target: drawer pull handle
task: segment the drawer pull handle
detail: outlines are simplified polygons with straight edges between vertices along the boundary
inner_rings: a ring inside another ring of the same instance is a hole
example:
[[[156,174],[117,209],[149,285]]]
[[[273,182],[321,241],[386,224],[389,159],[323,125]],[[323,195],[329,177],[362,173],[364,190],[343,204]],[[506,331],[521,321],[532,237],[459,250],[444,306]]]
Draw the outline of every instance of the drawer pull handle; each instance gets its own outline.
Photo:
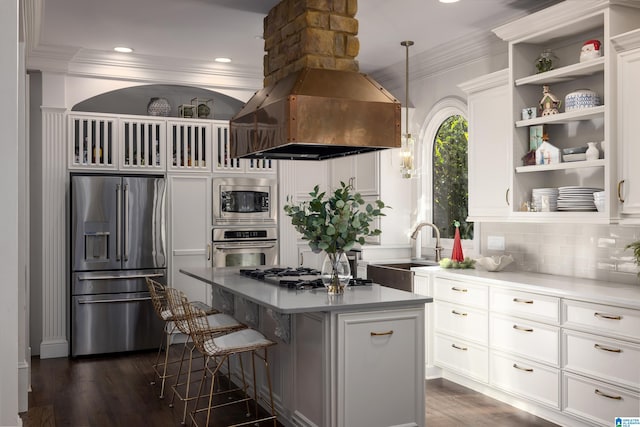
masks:
[[[606,347],[599,344],[594,344],[594,348],[601,350],[611,352],[620,353],[623,351],[620,349],[618,349]]]
[[[526,332],[532,332],[535,331],[531,328],[522,327],[517,325],[513,325],[513,329],[514,329]]]
[[[388,330],[390,331],[382,332],[371,332],[370,335],[373,336],[384,336],[391,335],[393,334],[393,330]]]
[[[527,304],[532,304],[535,302],[532,300],[528,300],[517,298],[513,298],[513,302]]]
[[[622,318],[622,316],[606,314],[604,313],[595,312],[594,315],[596,317],[613,320],[621,320]]]
[[[466,351],[469,349],[466,347],[462,347],[458,346],[455,344],[451,344],[452,347],[459,350]]]
[[[457,310],[452,310],[451,313],[456,315],[463,316],[467,316],[468,314],[469,313],[464,313],[456,311]]]
[[[527,372],[532,372],[535,371],[531,368],[525,368],[518,366],[515,362],[513,365],[514,368]]]
[[[468,292],[468,290],[464,288],[453,287],[451,288],[453,291],[460,292],[466,292],[464,293]]]
[[[618,400],[622,400],[622,397],[620,396],[613,396],[600,391],[601,390],[596,389],[595,388],[594,393],[600,396],[605,397],[611,399]]]

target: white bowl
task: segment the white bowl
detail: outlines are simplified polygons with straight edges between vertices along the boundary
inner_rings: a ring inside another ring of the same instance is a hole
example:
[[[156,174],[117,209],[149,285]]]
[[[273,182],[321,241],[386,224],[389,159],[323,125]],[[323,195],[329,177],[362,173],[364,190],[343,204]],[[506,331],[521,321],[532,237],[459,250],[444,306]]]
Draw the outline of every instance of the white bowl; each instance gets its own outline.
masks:
[[[514,261],[513,257],[510,255],[503,255],[499,256],[494,256],[477,258],[476,262],[484,268],[489,271],[495,272],[503,270],[503,269]]]

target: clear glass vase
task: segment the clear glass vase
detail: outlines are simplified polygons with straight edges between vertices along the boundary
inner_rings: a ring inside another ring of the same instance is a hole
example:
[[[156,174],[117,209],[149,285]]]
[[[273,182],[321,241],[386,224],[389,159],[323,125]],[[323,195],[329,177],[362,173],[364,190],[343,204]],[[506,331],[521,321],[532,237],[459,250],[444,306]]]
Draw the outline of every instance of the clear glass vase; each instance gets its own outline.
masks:
[[[326,287],[329,295],[335,295],[342,294],[352,278],[349,262],[345,252],[341,251],[337,251],[336,253],[326,253],[326,255],[321,270],[321,278],[325,287]]]

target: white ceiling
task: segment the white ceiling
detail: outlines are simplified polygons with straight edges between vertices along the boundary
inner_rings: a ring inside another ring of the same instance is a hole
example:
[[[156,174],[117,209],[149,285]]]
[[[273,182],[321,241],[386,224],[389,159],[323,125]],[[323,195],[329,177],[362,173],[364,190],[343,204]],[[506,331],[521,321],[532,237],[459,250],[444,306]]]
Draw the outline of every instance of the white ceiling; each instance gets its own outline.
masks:
[[[209,66],[231,73],[238,72],[262,77],[263,52],[262,28],[264,16],[279,0],[32,0],[43,6],[38,12],[39,16],[31,45],[37,47],[34,51],[46,52],[47,60],[58,54],[72,61],[79,56],[94,58],[113,58],[112,47],[125,45],[134,49],[133,57],[144,58],[145,63],[157,61],[159,67],[170,61],[183,63],[211,64],[214,57],[225,56],[234,59],[231,64]],[[410,56],[429,51],[454,40],[489,32],[492,28],[554,3],[559,0],[465,0],[452,4],[443,4],[435,0],[359,0],[358,5],[360,52],[358,56],[361,72],[371,73],[404,61],[406,49],[399,44],[403,40],[414,40],[415,44],[410,50]]]

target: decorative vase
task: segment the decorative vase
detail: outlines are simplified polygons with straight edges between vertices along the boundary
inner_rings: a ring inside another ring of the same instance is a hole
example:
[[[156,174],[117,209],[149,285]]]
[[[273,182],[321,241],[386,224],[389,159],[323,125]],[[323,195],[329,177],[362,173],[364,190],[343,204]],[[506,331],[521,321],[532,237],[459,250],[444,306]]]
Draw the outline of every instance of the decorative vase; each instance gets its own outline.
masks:
[[[338,295],[344,293],[345,288],[348,286],[351,275],[350,265],[347,257],[345,251],[338,251],[334,253],[327,253],[321,268],[321,278],[327,290],[329,295]]]
[[[537,73],[540,73],[552,70],[553,68],[553,63],[557,58],[550,49],[545,49],[539,56],[536,60],[536,64]]]
[[[588,147],[586,151],[586,160],[595,160],[599,159],[599,151],[597,147],[596,146],[596,142],[589,142],[587,143]]]
[[[171,110],[171,106],[166,98],[154,97],[150,99],[150,100],[147,106],[147,111],[148,115],[155,116],[161,116],[165,117],[169,116]]]

